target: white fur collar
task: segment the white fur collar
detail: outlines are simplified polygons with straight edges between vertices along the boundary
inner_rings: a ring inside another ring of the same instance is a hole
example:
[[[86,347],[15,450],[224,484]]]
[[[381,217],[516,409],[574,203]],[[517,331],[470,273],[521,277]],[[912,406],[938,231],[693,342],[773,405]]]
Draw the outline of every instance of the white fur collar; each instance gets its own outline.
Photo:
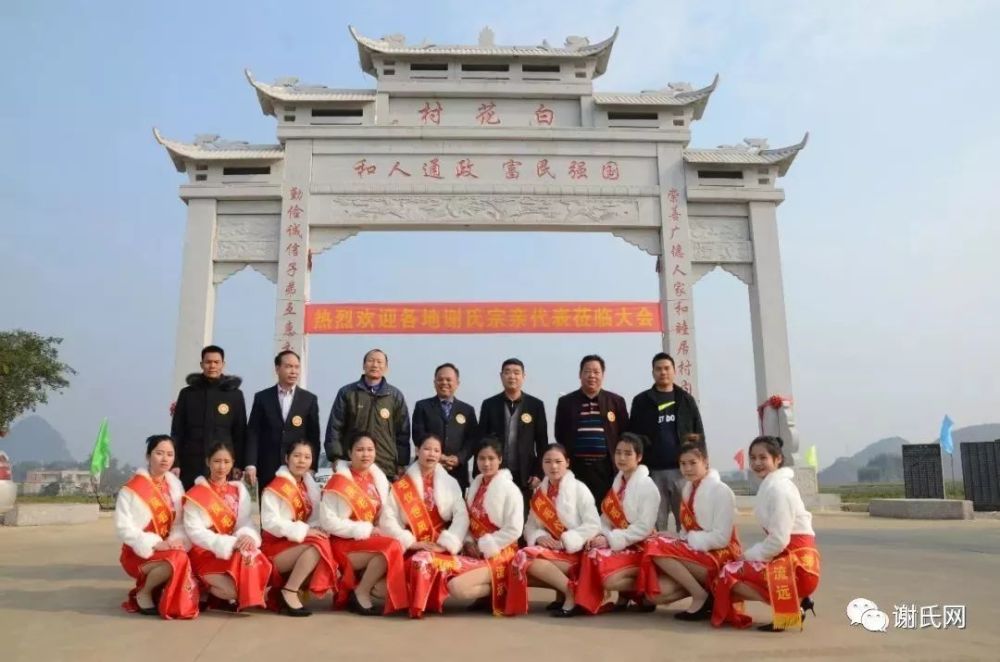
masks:
[[[447,517],[456,497],[461,501],[461,494],[458,484],[441,465],[437,463],[435,467],[434,480],[434,501],[442,517]],[[418,462],[414,461],[406,471],[406,475],[410,477],[415,485],[417,491],[422,499],[424,492],[424,485],[420,467]]]
[[[649,470],[647,466],[640,464],[629,479],[628,483],[631,483],[636,480],[649,477]],[[619,489],[623,479],[623,472],[619,471],[614,480],[612,488],[616,491]],[[628,484],[626,486],[626,494],[628,491]]]

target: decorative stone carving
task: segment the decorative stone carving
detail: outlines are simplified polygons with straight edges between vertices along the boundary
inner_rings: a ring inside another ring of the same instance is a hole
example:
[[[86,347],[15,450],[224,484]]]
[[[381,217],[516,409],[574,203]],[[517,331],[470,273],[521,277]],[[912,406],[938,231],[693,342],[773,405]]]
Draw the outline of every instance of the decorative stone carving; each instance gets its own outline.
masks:
[[[572,51],[578,51],[590,45],[589,38],[581,36],[571,35],[566,37],[565,42],[565,49]]]
[[[749,286],[754,282],[753,272],[751,264],[723,264],[718,266],[736,277],[745,284]]]
[[[691,239],[696,242],[719,241],[750,241],[749,225],[746,218],[698,217],[691,217]]]
[[[406,38],[404,34],[400,33],[394,33],[392,34],[383,36],[381,39],[386,45],[400,48],[405,46]]]
[[[707,242],[703,241],[694,241],[693,246],[693,255],[692,260],[696,262],[721,263],[749,263],[753,261],[752,244],[748,241]]]
[[[277,284],[278,278],[277,272],[278,266],[277,262],[258,262],[250,264],[251,268],[258,272],[274,284]]]
[[[756,154],[768,149],[768,140],[764,138],[744,138],[742,144],[730,145],[719,145],[718,148],[721,149],[738,150]]]
[[[347,195],[331,198],[334,216],[353,222],[394,223],[412,221],[454,224],[473,222],[497,223],[514,225],[553,224],[610,226],[623,225],[635,225],[639,219],[639,203],[634,199],[597,196],[584,197],[536,196],[477,196],[461,195],[441,196],[419,195],[382,196],[376,195]]]
[[[236,273],[242,270],[249,265],[245,262],[217,262],[213,263],[213,285],[219,285]]]
[[[694,263],[692,266],[692,284],[697,282],[707,274],[718,268],[720,268],[739,279],[740,281],[749,286],[753,281],[752,265],[748,264],[738,264]]]
[[[310,242],[310,251],[313,256],[318,255],[349,238],[355,236],[361,229],[359,228],[311,227],[309,236]]]
[[[480,47],[491,48],[495,46],[495,35],[493,31],[489,26],[485,26],[478,35],[478,44]]]
[[[278,260],[278,238],[280,223],[280,216],[244,215],[219,215],[217,227],[215,259],[219,261],[240,261],[249,262],[260,261],[269,262]]]
[[[661,244],[659,236],[659,231],[654,229],[622,229],[612,231],[613,235],[642,250],[648,254],[654,256],[658,256],[662,254]]]

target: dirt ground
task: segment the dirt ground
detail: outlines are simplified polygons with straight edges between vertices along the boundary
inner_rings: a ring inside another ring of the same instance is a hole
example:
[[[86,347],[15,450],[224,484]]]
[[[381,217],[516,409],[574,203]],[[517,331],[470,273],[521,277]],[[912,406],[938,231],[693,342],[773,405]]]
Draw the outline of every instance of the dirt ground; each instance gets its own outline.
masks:
[[[671,616],[683,603],[648,614],[615,614],[559,620],[548,617],[541,609],[553,593],[534,591],[532,615],[511,619],[465,613],[461,604],[417,622],[403,616],[372,618],[322,611],[306,619],[293,619],[263,612],[236,614],[209,612],[190,622],[170,622],[125,613],[119,606],[131,584],[117,563],[119,549],[109,517],[87,526],[0,528],[0,661],[92,660],[281,660],[285,659],[362,660],[483,660],[585,660],[791,659],[912,660],[1000,659],[1000,613],[995,596],[1000,572],[1000,520],[925,522],[870,519],[867,515],[834,514],[815,517],[823,569],[821,586],[815,596],[817,617],[809,616],[803,632],[767,633],[712,628],[708,624],[676,622]],[[894,606],[907,605],[921,606],[965,605],[966,628],[895,628]],[[888,632],[874,633],[850,624],[844,608],[858,596],[872,600],[890,616]],[[746,544],[761,536],[748,517],[740,517],[741,535]],[[760,623],[769,620],[766,606],[750,610]]]

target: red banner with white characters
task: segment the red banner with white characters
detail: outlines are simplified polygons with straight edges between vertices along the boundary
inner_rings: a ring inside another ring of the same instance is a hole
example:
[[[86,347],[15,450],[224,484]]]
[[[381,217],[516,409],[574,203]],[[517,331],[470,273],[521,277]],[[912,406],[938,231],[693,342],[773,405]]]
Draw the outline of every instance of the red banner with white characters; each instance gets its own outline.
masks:
[[[305,330],[307,334],[467,334],[533,333],[595,333],[662,332],[662,320],[658,302],[485,302],[481,303],[394,303],[306,304]]]

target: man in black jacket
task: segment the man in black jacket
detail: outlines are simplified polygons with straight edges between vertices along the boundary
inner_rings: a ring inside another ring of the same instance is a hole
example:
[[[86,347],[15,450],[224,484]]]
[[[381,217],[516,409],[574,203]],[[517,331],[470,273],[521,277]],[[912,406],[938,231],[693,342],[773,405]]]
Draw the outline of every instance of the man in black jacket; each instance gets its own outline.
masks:
[[[542,476],[540,459],[548,445],[547,424],[543,401],[522,391],[525,376],[524,365],[519,359],[511,358],[503,362],[500,375],[504,391],[483,401],[480,413],[480,431],[482,437],[493,436],[501,442],[504,451],[503,466],[511,471],[514,481],[528,497],[541,481]],[[479,473],[475,465],[473,476]]]
[[[360,379],[341,387],[336,396],[327,425],[324,445],[326,454],[330,462],[346,458],[344,443],[351,432],[356,430],[364,432],[372,438],[376,448],[376,464],[391,481],[402,475],[411,458],[409,412],[403,395],[397,388],[389,384],[385,378],[388,371],[388,357],[381,349],[372,349],[365,354],[363,361],[363,373]]]
[[[459,483],[464,493],[470,484],[468,462],[475,452],[478,441],[478,425],[474,407],[454,397],[460,383],[458,367],[446,362],[435,370],[434,379],[435,396],[416,402],[412,422],[412,436],[415,441],[419,441],[427,434],[433,434],[442,440],[441,464]]]
[[[674,361],[669,354],[661,352],[655,355],[652,360],[654,384],[652,388],[635,396],[631,408],[629,431],[647,437],[649,444],[641,461],[648,466],[651,476],[661,491],[661,500],[657,523],[657,530],[666,530],[668,525],[668,514],[673,513],[676,530],[680,529],[679,513],[682,484],[678,454],[680,443],[690,434],[704,435],[702,421],[696,401],[689,393],[674,383],[675,371]]]
[[[234,447],[236,466],[241,468],[246,430],[246,413],[244,396],[239,388],[242,381],[240,377],[222,374],[225,367],[225,353],[221,347],[211,345],[204,348],[201,353],[201,373],[190,374],[186,380],[188,385],[181,389],[174,406],[171,433],[177,452],[177,472],[186,490],[192,487],[197,476],[207,475],[207,465],[205,455],[208,445],[215,442],[225,442]]]
[[[625,401],[620,395],[603,389],[605,366],[603,358],[597,355],[587,355],[580,362],[580,389],[559,398],[557,405],[555,423],[555,440],[567,448],[571,467],[575,477],[586,485],[592,493],[596,502],[600,503],[610,489],[615,475],[612,459],[620,434],[628,430],[629,419]]]
[[[317,396],[297,385],[301,368],[299,355],[290,349],[279,353],[274,360],[278,381],[276,385],[260,391],[255,394],[249,418],[244,458],[246,475],[251,485],[258,484],[262,490],[273,480],[277,469],[284,464],[284,456],[290,443],[305,439],[312,448],[312,471],[317,470],[320,450],[320,425]]]

